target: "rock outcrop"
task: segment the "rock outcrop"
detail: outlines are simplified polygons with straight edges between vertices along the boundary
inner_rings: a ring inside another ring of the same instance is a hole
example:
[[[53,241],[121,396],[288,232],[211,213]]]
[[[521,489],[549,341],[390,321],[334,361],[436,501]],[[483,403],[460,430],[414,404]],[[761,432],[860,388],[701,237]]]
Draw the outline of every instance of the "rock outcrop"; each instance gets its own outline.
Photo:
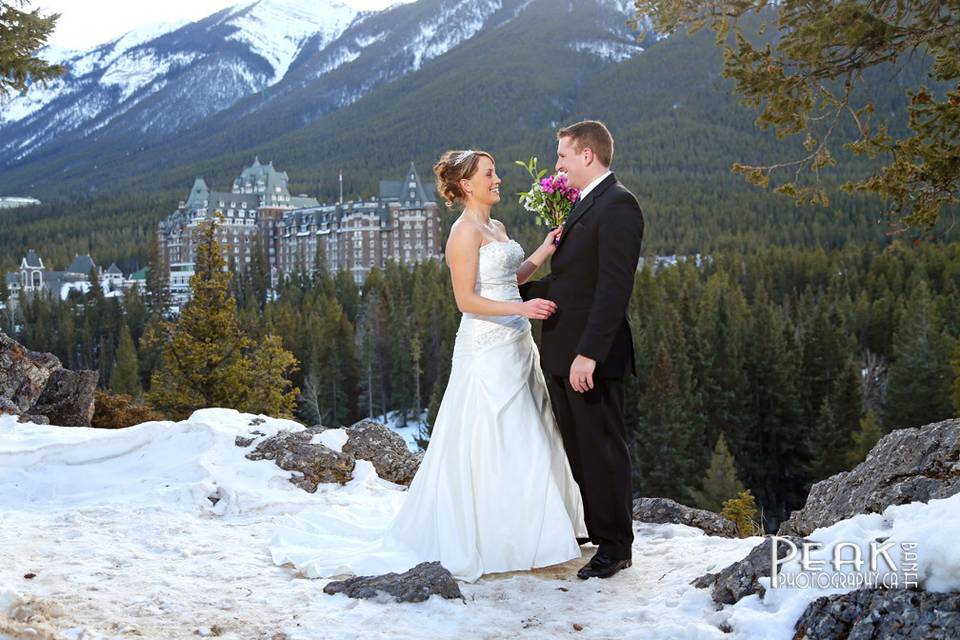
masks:
[[[31,351],[0,331],[0,412],[19,416],[20,420],[64,426],[89,426],[94,412],[94,394],[99,374],[94,371],[71,371],[63,368],[58,358],[51,354]]]
[[[773,538],[767,538],[760,544],[753,548],[745,558],[730,565],[717,573],[708,573],[691,582],[696,588],[712,588],[711,597],[717,604],[734,604],[744,597],[758,593],[762,599],[766,590],[759,583],[758,578],[771,575],[771,563]],[[777,547],[777,556],[780,560],[790,554],[791,548],[785,541],[779,541]],[[799,547],[803,540],[791,537],[791,541]]]
[[[351,481],[356,459],[366,460],[372,463],[379,477],[408,487],[420,465],[423,455],[410,452],[402,438],[382,424],[367,419],[344,429],[348,437],[339,452],[314,438],[328,429],[320,424],[297,432],[282,432],[261,441],[246,457],[252,460],[270,459],[283,469],[296,472],[291,482],[309,492],[315,492],[319,483],[344,483]],[[246,447],[253,443],[255,439],[237,437],[236,446]]]
[[[849,472],[842,472],[815,484],[812,488],[803,508],[792,513],[790,518],[780,526],[779,535],[805,536],[814,530],[861,513],[879,513],[889,506],[949,497],[960,491],[960,419],[952,419],[916,428],[900,429],[887,434],[874,446],[865,461]]]
[[[637,521],[660,524],[666,523],[681,524],[701,529],[709,535],[731,538],[737,537],[738,533],[734,523],[711,511],[688,507],[667,498],[648,498],[644,497],[633,500],[633,519]]]
[[[421,463],[423,453],[415,454],[410,451],[402,437],[380,423],[369,420],[362,420],[347,428],[348,439],[342,448],[343,452],[356,458],[370,461],[375,468],[379,477],[408,487]]]
[[[397,602],[423,602],[433,595],[438,595],[447,599],[464,599],[455,579],[439,562],[424,562],[401,574],[390,573],[379,576],[360,576],[341,581],[330,582],[323,589],[325,593],[332,595],[342,593],[352,598],[368,599],[380,597],[384,594],[388,594]]]
[[[960,594],[904,590],[861,589],[844,594],[821,597],[809,604],[795,626],[794,640],[833,640],[839,638],[851,640],[869,640],[877,638],[888,640],[927,640],[935,638],[960,638]]]
[[[351,479],[355,463],[354,457],[349,454],[338,452],[320,443],[310,442],[314,437],[326,429],[318,425],[296,432],[284,431],[263,440],[251,451],[244,456],[251,460],[273,460],[280,468],[295,472],[291,482],[308,492],[315,492],[319,483],[346,483]],[[250,441],[237,441],[238,446],[250,445]]]

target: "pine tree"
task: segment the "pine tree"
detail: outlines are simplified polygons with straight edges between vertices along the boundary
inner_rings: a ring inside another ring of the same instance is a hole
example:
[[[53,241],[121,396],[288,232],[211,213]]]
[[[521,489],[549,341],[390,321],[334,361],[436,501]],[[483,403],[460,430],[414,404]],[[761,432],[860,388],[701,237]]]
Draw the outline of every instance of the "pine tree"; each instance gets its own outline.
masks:
[[[749,330],[751,348],[746,352],[745,363],[749,384],[745,415],[749,424],[744,452],[739,458],[745,481],[755,492],[767,515],[776,518],[785,517],[790,509],[800,507],[806,496],[805,488],[806,480],[805,465],[811,456],[802,435],[804,427],[797,380],[797,355],[788,339],[794,327],[771,305],[764,292],[759,295],[750,313]]]
[[[116,362],[110,375],[109,388],[114,394],[125,394],[137,399],[143,394],[139,376],[139,364],[136,349],[128,326],[124,323],[121,330],[117,352]]]
[[[697,443],[700,422],[692,409],[690,394],[690,371],[685,359],[682,333],[676,313],[666,308],[662,321],[666,326],[659,345],[647,387],[638,400],[638,421],[629,443],[633,465],[634,487],[644,495],[683,499],[683,488],[693,482],[694,461],[692,453]]]
[[[64,74],[66,70],[63,65],[50,63],[35,55],[43,47],[54,30],[61,14],[42,15],[39,10],[25,11],[30,3],[26,0],[9,0],[0,4],[0,99],[6,99],[11,92],[19,93],[28,91],[35,83],[45,86],[51,80]]]
[[[846,459],[848,468],[852,468],[865,460],[869,452],[873,448],[883,435],[883,433],[877,424],[875,415],[872,411],[868,411],[865,416],[860,421],[858,430],[852,434],[853,446],[847,453]]]
[[[10,297],[10,291],[7,283],[7,279],[4,273],[0,272],[0,281],[0,304],[6,306]]]
[[[689,489],[688,493],[694,506],[719,513],[723,509],[723,505],[726,500],[736,497],[745,489],[738,477],[737,471],[733,456],[726,444],[724,437],[721,433],[716,443],[707,472],[704,478],[700,489]]]
[[[734,522],[741,537],[763,534],[763,529],[756,520],[757,509],[754,497],[748,489],[739,493],[737,497],[725,501],[720,513],[722,517]]]
[[[811,477],[814,482],[835,474],[848,468],[846,454],[854,444],[853,435],[859,427],[863,410],[860,375],[852,361],[848,361],[840,375],[836,379],[830,392],[823,400],[818,415],[810,431],[811,446],[814,456],[811,466]]]
[[[951,338],[943,330],[941,321],[935,310],[927,282],[922,280],[915,285],[901,314],[894,336],[893,359],[889,371],[884,424],[889,428],[915,427],[951,417],[954,413],[950,396],[954,378],[948,360],[953,347]]]
[[[164,255],[160,251],[157,234],[153,233],[148,236],[147,257],[148,267],[145,284],[146,288],[145,295],[145,301],[152,320],[156,321],[163,317],[171,305],[169,266]]]
[[[288,376],[297,368],[298,363],[293,354],[284,348],[280,337],[273,335],[267,335],[253,348],[248,358],[242,359],[249,369],[248,382],[244,396],[239,403],[238,410],[254,413],[260,413],[272,416],[290,418],[293,414],[299,389],[294,388]]]
[[[196,250],[195,273],[191,280],[192,297],[183,307],[176,324],[161,322],[160,331],[148,339],[159,343],[163,353],[160,368],[153,373],[148,400],[153,406],[177,419],[185,418],[197,408],[218,406],[240,408],[252,412],[275,412],[288,416],[297,393],[291,389],[284,375],[297,364],[272,336],[265,336],[258,347],[251,352],[251,340],[239,326],[235,300],[227,295],[231,276],[225,269],[225,262],[215,233],[219,217],[200,227],[200,242]]]

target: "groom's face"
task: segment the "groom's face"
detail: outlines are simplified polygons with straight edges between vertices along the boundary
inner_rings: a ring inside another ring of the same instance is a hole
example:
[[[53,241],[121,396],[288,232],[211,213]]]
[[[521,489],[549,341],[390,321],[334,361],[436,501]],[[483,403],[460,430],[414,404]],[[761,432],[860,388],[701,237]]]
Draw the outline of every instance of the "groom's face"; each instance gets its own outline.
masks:
[[[587,156],[589,155],[589,149],[582,149],[578,151],[571,137],[565,136],[558,139],[556,171],[566,173],[570,185],[582,190],[590,181],[586,179],[588,170]]]

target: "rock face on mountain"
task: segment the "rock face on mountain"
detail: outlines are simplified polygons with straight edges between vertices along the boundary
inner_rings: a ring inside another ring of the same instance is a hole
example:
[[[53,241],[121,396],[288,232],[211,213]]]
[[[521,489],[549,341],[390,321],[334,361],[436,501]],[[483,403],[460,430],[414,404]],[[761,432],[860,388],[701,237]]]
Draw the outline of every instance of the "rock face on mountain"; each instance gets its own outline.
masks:
[[[99,375],[96,371],[71,371],[63,368],[58,358],[51,354],[31,351],[0,331],[0,413],[16,415],[23,421],[64,426],[89,426],[94,412],[94,393]]]
[[[920,427],[896,430],[883,437],[870,452],[865,461],[849,472],[843,472],[814,484],[802,509],[794,512],[780,527],[779,534],[804,536],[817,529],[861,513],[880,513],[888,506],[948,497],[960,491],[960,419],[952,419]]]
[[[633,500],[633,519],[640,522],[681,524],[701,529],[709,535],[731,538],[737,538],[738,534],[735,523],[713,512],[701,509],[691,508],[666,498],[649,498],[643,497]]]

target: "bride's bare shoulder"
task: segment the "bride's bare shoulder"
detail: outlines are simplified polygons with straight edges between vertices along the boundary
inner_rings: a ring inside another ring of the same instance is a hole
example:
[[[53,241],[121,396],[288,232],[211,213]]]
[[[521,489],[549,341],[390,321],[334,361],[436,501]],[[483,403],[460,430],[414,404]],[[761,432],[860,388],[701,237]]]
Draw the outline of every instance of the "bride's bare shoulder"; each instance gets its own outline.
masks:
[[[448,257],[448,265],[449,263],[449,257],[455,257],[472,254],[478,252],[483,240],[483,234],[477,225],[472,222],[461,217],[452,224],[446,245],[446,249],[445,253]]]

